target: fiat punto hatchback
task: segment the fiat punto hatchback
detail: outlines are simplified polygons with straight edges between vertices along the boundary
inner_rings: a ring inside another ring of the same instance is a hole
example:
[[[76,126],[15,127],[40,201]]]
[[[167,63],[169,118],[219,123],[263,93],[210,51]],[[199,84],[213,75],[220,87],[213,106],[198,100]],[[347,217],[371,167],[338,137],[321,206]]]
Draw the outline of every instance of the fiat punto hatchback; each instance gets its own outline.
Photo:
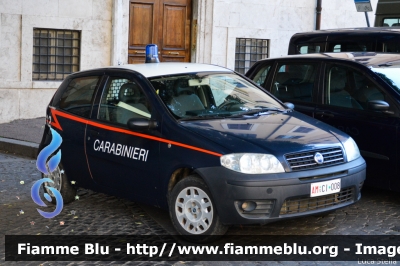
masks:
[[[48,146],[52,139],[51,128],[60,134],[63,141],[60,147],[62,153],[61,164],[48,176],[56,182],[47,184],[57,188],[66,202],[74,201],[76,186],[83,187],[127,198],[169,210],[172,222],[178,232],[185,236],[199,235],[207,238],[225,233],[229,224],[263,224],[279,220],[324,212],[347,206],[359,200],[361,196],[360,191],[365,178],[366,164],[352,138],[335,128],[293,110],[244,77],[228,69],[212,65],[181,63],[158,63],[119,66],[78,72],[67,77],[56,92],[47,109],[47,125],[40,148]]]

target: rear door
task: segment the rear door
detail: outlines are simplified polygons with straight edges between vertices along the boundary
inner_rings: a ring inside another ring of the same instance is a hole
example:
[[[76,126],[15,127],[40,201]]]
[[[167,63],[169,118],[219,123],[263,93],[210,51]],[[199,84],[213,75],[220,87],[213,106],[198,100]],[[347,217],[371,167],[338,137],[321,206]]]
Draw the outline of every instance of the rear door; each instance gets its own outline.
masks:
[[[153,140],[161,135],[158,129],[139,129],[133,130],[128,128],[127,123],[131,118],[149,120],[154,117],[153,106],[149,98],[148,88],[144,88],[142,83],[134,74],[109,70],[103,92],[99,98],[98,109],[87,128],[86,135],[86,150],[88,162],[93,179],[97,184],[105,188],[114,190],[131,198],[146,202],[150,204],[156,204],[155,195],[157,188],[159,157],[159,142]]]
[[[356,142],[363,156],[367,163],[367,183],[375,185],[379,187],[390,188],[390,178],[396,178],[396,165],[395,163],[397,154],[396,143],[397,143],[396,136],[397,118],[391,114],[373,111],[368,109],[368,100],[382,100],[388,102],[392,107],[392,111],[394,111],[395,106],[389,95],[384,91],[380,85],[368,76],[369,75],[356,67],[341,63],[329,63],[325,66],[323,87],[324,89],[321,95],[321,103],[317,105],[315,118],[325,122],[349,134]]]

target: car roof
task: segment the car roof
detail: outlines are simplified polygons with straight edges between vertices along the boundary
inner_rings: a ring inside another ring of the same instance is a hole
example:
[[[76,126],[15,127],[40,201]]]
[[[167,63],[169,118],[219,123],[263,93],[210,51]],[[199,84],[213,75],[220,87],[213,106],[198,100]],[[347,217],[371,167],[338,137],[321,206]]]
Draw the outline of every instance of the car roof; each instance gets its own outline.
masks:
[[[290,55],[277,58],[269,58],[263,60],[270,60],[293,59],[319,59],[330,60],[335,59],[339,60],[352,61],[368,66],[375,67],[393,65],[400,65],[400,54],[386,53],[364,52],[341,52],[339,53],[316,53],[310,54]]]
[[[312,35],[317,36],[321,35],[324,36],[328,34],[331,35],[336,35],[345,34],[352,33],[350,34],[358,33],[362,34],[383,33],[399,33],[400,35],[400,27],[363,27],[359,28],[352,28],[330,29],[318,30],[306,32],[300,32],[293,35],[293,37],[299,37],[303,35]]]
[[[162,63],[152,63],[134,64],[130,64],[108,67],[105,68],[112,69],[120,69],[137,71],[143,75],[148,78],[151,77],[179,74],[189,73],[206,72],[234,72],[231,70],[220,66],[214,65],[194,63],[169,62],[164,62]]]

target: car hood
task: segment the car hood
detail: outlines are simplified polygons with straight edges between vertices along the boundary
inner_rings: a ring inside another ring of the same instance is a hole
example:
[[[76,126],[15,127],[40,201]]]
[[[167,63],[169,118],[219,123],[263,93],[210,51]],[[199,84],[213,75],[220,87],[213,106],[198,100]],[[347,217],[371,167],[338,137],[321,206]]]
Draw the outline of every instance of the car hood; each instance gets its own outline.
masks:
[[[287,153],[336,146],[342,146],[339,138],[343,140],[348,138],[345,134],[326,124],[303,114],[294,111],[286,113],[277,113],[265,115],[243,117],[239,118],[195,121],[185,121],[180,124],[187,129],[204,137],[229,150],[228,152],[242,153],[246,152],[257,153],[271,153],[277,156]]]

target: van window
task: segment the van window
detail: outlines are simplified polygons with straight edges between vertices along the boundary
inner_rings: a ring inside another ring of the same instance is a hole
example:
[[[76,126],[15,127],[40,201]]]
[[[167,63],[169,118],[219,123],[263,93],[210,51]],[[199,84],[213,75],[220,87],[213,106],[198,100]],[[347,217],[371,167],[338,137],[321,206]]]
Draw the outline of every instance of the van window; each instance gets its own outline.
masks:
[[[400,26],[400,18],[384,18],[383,21],[383,25],[381,26],[386,27],[396,27]]]
[[[85,77],[72,79],[68,86],[61,97],[59,104],[60,108],[71,113],[88,118],[90,115],[91,107],[92,109],[93,96],[100,78],[99,76],[94,76],[92,77]]]
[[[301,44],[297,46],[297,48],[300,53],[301,54],[318,53],[322,52],[321,49],[321,45],[319,44]]]
[[[375,40],[367,40],[363,41],[358,41],[360,42],[352,41],[345,41],[328,43],[328,47],[327,52],[361,52],[374,51],[374,44]]]
[[[383,52],[394,53],[400,53],[400,38],[396,38],[396,40],[394,40],[386,41],[382,42],[382,50]],[[379,43],[378,45],[378,50],[379,48]]]

